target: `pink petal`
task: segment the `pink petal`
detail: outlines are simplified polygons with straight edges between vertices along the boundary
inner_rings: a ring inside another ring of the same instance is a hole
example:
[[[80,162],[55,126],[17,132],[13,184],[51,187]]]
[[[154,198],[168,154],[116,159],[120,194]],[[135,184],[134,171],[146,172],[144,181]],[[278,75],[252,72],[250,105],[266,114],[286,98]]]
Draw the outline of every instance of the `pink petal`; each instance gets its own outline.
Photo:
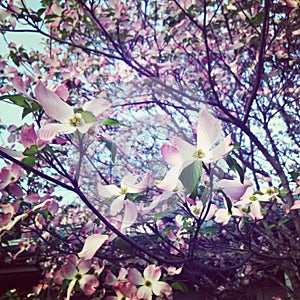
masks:
[[[248,187],[252,186],[252,183],[248,180],[245,181],[245,184],[243,184],[238,180],[236,180],[222,179],[215,184],[215,188],[218,189],[222,190],[230,199],[230,200],[235,201],[240,200],[245,193],[248,188]]]
[[[160,267],[158,267],[153,264],[151,264],[146,267],[143,273],[145,280],[154,281],[158,281],[161,276],[161,271]]]
[[[129,174],[123,177],[121,185],[122,188],[127,188],[127,192],[130,193],[140,193],[146,190],[148,187],[151,180],[151,174],[148,172],[147,172],[144,178],[138,183],[136,183],[138,176],[135,176],[131,174]]]
[[[137,208],[135,204],[129,200],[125,200],[124,203],[124,213],[121,229],[124,229],[129,227],[136,221],[138,213]]]
[[[300,186],[298,186],[292,194],[293,195],[299,195],[300,193]],[[297,201],[299,201],[298,199]]]
[[[214,148],[210,151],[207,153],[205,153],[205,157],[203,158],[203,162],[208,163],[214,162],[227,156],[230,151],[232,151],[232,150],[234,146],[232,145],[231,134],[229,134],[225,139]]]
[[[217,211],[217,206],[215,204],[211,204],[209,208],[209,210],[206,217],[205,216],[205,221],[209,220],[214,216],[216,211]],[[205,211],[207,208],[208,207],[205,207]]]
[[[123,208],[124,206],[125,193],[124,195],[122,195],[113,200],[113,201],[110,207],[110,214],[113,216],[117,215]]]
[[[11,81],[14,87],[15,89],[16,87],[17,92],[22,94],[26,94],[27,93],[26,91],[26,87],[24,82],[22,78],[23,77],[17,76],[16,76],[11,80],[13,81]]]
[[[99,182],[97,186],[98,194],[99,192],[100,197],[107,198],[111,198],[112,196],[116,196],[120,195],[121,191],[122,190],[115,185],[103,185]]]
[[[90,259],[94,256],[97,251],[103,244],[108,238],[108,236],[106,235],[98,234],[94,234],[90,236],[85,240],[85,242],[82,251],[78,253],[78,256],[84,260],[86,260]]]
[[[169,142],[164,144],[163,144],[160,150],[163,158],[168,164],[173,165],[177,165],[181,164],[182,161],[180,152],[176,146]]]
[[[164,294],[162,295],[167,295],[167,296],[172,294],[172,290],[171,286],[167,283],[162,281],[160,281],[152,283],[152,287],[153,293],[157,296]]]
[[[143,285],[144,281],[144,279],[141,274],[138,270],[134,268],[130,268],[128,271],[128,280],[135,285]]]
[[[84,275],[79,281],[80,288],[82,289],[85,294],[85,295],[89,296],[93,294],[98,286],[99,286],[99,282],[95,275]]]
[[[293,205],[290,209],[292,210],[296,209],[300,209],[300,200],[296,200]]]
[[[37,135],[34,129],[34,124],[31,124],[30,126],[26,124],[24,124],[21,130],[19,140],[22,145],[26,148],[30,147],[30,146],[35,144],[37,137]]]
[[[92,264],[92,260],[91,259],[87,259],[85,260],[83,259],[79,261],[77,265],[78,272],[82,275],[86,274],[90,269]]]
[[[198,119],[197,134],[197,149],[201,149],[205,152],[209,150],[220,138],[222,135],[222,130],[221,125],[219,120],[217,119],[205,109],[201,109],[199,113]]]
[[[72,126],[68,124],[51,123],[43,126],[38,130],[38,136],[41,140],[46,141],[51,141],[55,138],[58,133],[67,134],[72,133],[76,131],[76,127]]]
[[[152,300],[152,292],[151,288],[150,288],[146,286],[142,286],[138,288],[137,293],[137,298],[139,299],[148,300]]]
[[[251,203],[250,208],[250,216],[254,219],[262,219],[263,217],[262,213],[261,212],[261,207],[259,201],[255,201]]]
[[[43,107],[47,115],[63,123],[67,123],[69,119],[73,117],[74,113],[73,109],[66,103],[61,99],[54,93],[46,88],[43,83],[39,81],[36,86],[35,89],[35,93],[37,100]]]
[[[69,93],[68,89],[66,85],[60,85],[60,86],[56,88],[55,93],[57,95],[65,101],[67,101],[68,97],[69,97]]]
[[[88,111],[92,113],[93,113],[94,116],[97,117],[101,114],[106,110],[110,108],[111,106],[109,102],[102,98],[97,98],[97,99],[85,103],[82,108],[83,108],[84,111]]]
[[[166,174],[163,180],[159,181],[156,185],[159,189],[166,191],[171,191],[175,190],[178,184],[178,179],[182,169],[180,165],[179,165],[171,168]]]
[[[75,255],[71,255],[69,260],[67,264],[63,268],[62,266],[61,272],[62,276],[66,279],[72,280],[74,278],[78,271],[76,267],[78,259],[77,259]]]
[[[220,208],[215,214],[215,216],[214,221],[218,223],[223,223],[223,225],[226,225],[229,221],[231,217],[231,216],[228,212],[228,210],[224,208]]]
[[[194,155],[197,149],[194,146],[178,137],[173,137],[172,139],[175,146],[177,146],[181,154],[182,164],[182,168],[183,168],[194,162],[196,159],[196,158],[192,156]]]
[[[82,124],[74,128],[78,129],[79,132],[83,134],[87,132],[95,123],[96,122],[91,122],[83,124]]]
[[[77,281],[77,280],[75,277],[69,284],[67,291],[67,295],[66,300],[70,300],[71,294],[74,287]]]

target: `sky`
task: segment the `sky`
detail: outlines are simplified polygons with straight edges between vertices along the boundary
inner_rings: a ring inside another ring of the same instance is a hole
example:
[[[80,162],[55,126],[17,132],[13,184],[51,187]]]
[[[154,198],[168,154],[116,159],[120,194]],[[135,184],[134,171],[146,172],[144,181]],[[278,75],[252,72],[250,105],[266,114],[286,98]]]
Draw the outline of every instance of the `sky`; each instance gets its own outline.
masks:
[[[17,46],[22,44],[26,50],[31,48],[38,49],[43,49],[42,37],[40,35],[32,33],[8,32],[5,36],[7,41],[14,42]],[[13,124],[20,125],[25,123],[21,118],[22,113],[22,109],[20,109],[14,105],[5,102],[0,100],[0,123],[7,125]],[[3,56],[8,53],[8,48],[4,38],[2,34],[0,34],[0,55]],[[35,9],[40,6],[40,1],[36,0],[26,0],[26,3],[30,8]],[[3,144],[8,136],[2,133],[0,136],[0,143]],[[17,24],[16,29],[29,28],[28,26]],[[28,119],[25,121],[29,121]]]

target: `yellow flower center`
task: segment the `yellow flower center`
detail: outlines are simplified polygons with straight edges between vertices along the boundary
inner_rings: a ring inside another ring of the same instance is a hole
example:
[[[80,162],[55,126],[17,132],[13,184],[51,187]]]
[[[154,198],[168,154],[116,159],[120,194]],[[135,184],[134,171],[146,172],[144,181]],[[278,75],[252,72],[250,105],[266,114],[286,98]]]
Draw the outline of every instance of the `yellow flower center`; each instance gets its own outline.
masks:
[[[80,273],[77,273],[75,276],[76,279],[79,280],[83,277],[82,276]]]
[[[127,190],[127,188],[121,188],[120,194],[122,195],[126,194]]]
[[[68,124],[70,124],[72,126],[77,127],[82,124],[84,123],[82,116],[80,113],[75,113],[73,117],[68,120]]]
[[[249,198],[250,201],[256,201],[257,199],[256,195],[251,195]]]
[[[275,195],[277,192],[275,188],[269,188],[267,189],[266,189],[265,193],[270,196]]]
[[[193,209],[193,213],[196,215],[199,215],[201,211],[201,209],[196,207],[196,208]]]
[[[151,283],[149,280],[146,280],[144,283],[145,286],[150,287],[151,287],[152,284]]]
[[[193,157],[195,158],[199,158],[200,159],[204,157],[205,155],[205,153],[200,149],[198,149],[194,152]]]

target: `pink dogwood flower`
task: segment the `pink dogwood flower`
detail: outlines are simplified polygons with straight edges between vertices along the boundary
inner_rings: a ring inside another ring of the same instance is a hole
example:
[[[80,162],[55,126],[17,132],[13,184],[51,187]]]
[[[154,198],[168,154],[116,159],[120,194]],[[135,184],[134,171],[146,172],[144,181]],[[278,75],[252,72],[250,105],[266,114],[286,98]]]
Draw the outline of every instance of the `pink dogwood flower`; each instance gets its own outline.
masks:
[[[47,115],[60,122],[61,123],[51,123],[43,125],[38,132],[38,136],[45,141],[52,141],[58,133],[69,134],[74,132],[77,130],[84,135],[95,123],[97,117],[111,106],[106,100],[99,98],[89,102],[86,102],[82,107],[83,112],[74,112],[73,108],[65,102],[55,93],[47,89],[40,80],[35,87],[35,93],[37,101],[44,109]]]
[[[223,133],[220,121],[217,119],[205,109],[199,111],[197,130],[197,143],[196,147],[178,137],[173,137],[170,142],[164,144],[161,148],[161,154],[166,162],[173,166],[166,174],[164,179],[156,185],[161,189],[167,191],[171,191],[175,189],[177,184],[177,181],[183,169],[196,161],[200,161],[207,164],[212,163],[227,156],[229,152],[233,149],[231,134],[227,135],[220,143],[219,141]]]
[[[165,282],[159,280],[161,276],[161,268],[152,264],[146,267],[142,275],[137,269],[129,269],[128,274],[128,280],[134,284],[139,286],[136,294],[138,299],[148,300],[152,300],[152,295],[160,296],[164,295],[168,296],[172,293],[172,289],[170,285]]]
[[[138,210],[135,204],[131,201],[126,198],[126,194],[134,194],[143,192],[147,189],[151,180],[151,176],[148,172],[143,179],[139,183],[138,180],[139,176],[134,175],[130,174],[124,176],[121,182],[121,187],[114,185],[102,185],[99,181],[98,186],[98,192],[100,196],[107,199],[110,198],[114,198],[114,199],[110,207],[110,212],[112,216],[116,216],[124,208],[124,214],[121,229],[124,229],[131,226],[135,221],[137,217]]]
[[[116,296],[109,296],[104,299],[106,300],[130,300],[137,299],[135,296],[137,289],[135,285],[129,281],[128,282],[127,274],[128,276],[128,272],[125,268],[120,268],[118,277],[116,277],[109,269],[108,271],[105,279],[105,283],[112,286],[113,289],[116,294]]]
[[[20,166],[14,163],[12,165],[5,167],[2,168],[0,172],[0,189],[3,189],[9,185],[19,180],[19,178],[23,176],[23,174],[22,170]]]
[[[210,220],[213,216],[216,210],[217,210],[217,206],[214,204],[212,204],[208,205],[208,203],[205,205],[204,206],[202,201],[198,199],[195,201],[191,199],[189,199],[188,204],[190,211],[195,218],[203,218],[205,215],[205,221]]]
[[[69,300],[72,292],[77,282],[78,282],[79,286],[84,293],[88,296],[92,295],[95,291],[98,286],[99,286],[99,282],[95,274],[87,274],[91,268],[92,262],[90,259],[88,260],[79,259],[76,255],[72,254],[68,258],[67,264],[57,271],[54,277],[56,283],[61,284],[64,279],[70,280],[68,287],[67,292],[66,300]],[[97,272],[98,274],[102,272],[104,268],[104,264],[101,269]]]

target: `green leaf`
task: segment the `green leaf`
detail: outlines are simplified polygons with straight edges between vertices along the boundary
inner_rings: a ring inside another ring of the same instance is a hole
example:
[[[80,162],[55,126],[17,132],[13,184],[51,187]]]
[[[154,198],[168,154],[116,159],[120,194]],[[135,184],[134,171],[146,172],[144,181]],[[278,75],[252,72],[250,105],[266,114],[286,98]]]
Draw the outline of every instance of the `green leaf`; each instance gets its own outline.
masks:
[[[41,110],[41,106],[34,100],[28,97],[20,95],[5,95],[0,97],[0,100],[9,100],[13,103],[18,106],[23,107],[23,109],[22,118],[23,118],[30,113]]]
[[[35,163],[35,158],[34,156],[30,156],[25,158],[22,160],[23,163],[31,167],[34,167]]]
[[[107,140],[103,139],[103,140],[105,143],[106,148],[111,152],[112,162],[115,163],[115,159],[117,150],[116,144]]]
[[[118,121],[118,120],[111,118],[106,118],[108,119],[100,120],[99,121],[101,125],[114,126],[127,126],[123,123]]]
[[[33,145],[31,146],[24,151],[23,154],[27,156],[32,156],[36,155],[39,151],[37,145]]]
[[[227,206],[228,211],[231,215],[232,213],[232,202],[224,192],[222,190],[222,193],[225,199]]]
[[[279,195],[282,196],[286,196],[288,194],[288,190],[284,188],[283,188],[279,190]]]
[[[188,293],[189,291],[187,287],[184,283],[180,282],[175,282],[171,284],[171,285],[173,289],[181,291],[185,293]]]
[[[196,188],[198,187],[200,179],[202,172],[202,163],[199,159],[194,162],[185,168],[184,168],[179,177],[179,178],[183,185],[187,193],[189,194],[193,193]]]
[[[158,213],[154,215],[153,220],[156,221],[161,219],[167,215],[169,213],[167,211],[163,211],[163,212]]]
[[[85,123],[89,123],[97,121],[97,120],[93,113],[86,111],[82,111],[81,114],[85,122]]]
[[[237,172],[240,178],[240,181],[243,185],[244,181],[244,172],[242,168],[234,158],[230,156],[227,156],[225,159],[229,167],[232,171]]]

